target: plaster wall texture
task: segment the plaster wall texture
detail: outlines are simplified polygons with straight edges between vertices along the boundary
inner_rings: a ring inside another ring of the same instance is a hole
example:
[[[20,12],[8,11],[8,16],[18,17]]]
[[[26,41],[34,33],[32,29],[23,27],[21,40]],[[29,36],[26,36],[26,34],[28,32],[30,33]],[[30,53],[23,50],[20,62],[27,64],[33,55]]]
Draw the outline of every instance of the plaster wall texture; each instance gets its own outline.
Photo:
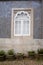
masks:
[[[42,40],[43,38],[43,0],[42,1],[42,13],[41,11],[42,17],[41,16],[42,23],[42,27],[41,25],[42,31]]]

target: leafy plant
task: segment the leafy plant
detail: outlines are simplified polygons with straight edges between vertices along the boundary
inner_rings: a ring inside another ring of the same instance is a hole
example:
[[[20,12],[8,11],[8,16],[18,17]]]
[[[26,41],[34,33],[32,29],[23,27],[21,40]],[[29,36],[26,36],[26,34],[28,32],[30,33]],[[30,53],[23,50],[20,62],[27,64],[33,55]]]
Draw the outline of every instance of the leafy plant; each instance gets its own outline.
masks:
[[[1,56],[5,55],[5,51],[4,50],[0,50],[0,56]]]
[[[34,59],[35,57],[35,51],[28,51],[28,56],[30,59]]]
[[[43,54],[43,49],[38,49],[38,54]]]
[[[35,51],[28,51],[28,55],[30,56],[35,55]]]
[[[18,56],[23,56],[25,54],[21,53],[17,53]]]
[[[24,54],[22,53],[17,53],[17,58],[20,59],[24,57]]]
[[[8,50],[7,54],[8,52],[8,55],[14,55],[14,53],[13,49],[9,50]]]
[[[14,60],[15,58],[15,54],[13,49],[12,49],[8,50],[8,51],[6,55],[6,59],[9,60]]]

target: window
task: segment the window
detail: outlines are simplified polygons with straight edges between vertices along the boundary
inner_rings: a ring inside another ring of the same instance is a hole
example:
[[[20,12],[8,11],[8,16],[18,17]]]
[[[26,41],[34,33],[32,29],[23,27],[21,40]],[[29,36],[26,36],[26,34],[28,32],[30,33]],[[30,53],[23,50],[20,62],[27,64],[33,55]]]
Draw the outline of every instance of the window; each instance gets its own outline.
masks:
[[[24,11],[21,11],[17,12],[14,18],[14,36],[29,36],[30,34],[30,21],[31,23],[30,18],[30,14],[28,12]]]

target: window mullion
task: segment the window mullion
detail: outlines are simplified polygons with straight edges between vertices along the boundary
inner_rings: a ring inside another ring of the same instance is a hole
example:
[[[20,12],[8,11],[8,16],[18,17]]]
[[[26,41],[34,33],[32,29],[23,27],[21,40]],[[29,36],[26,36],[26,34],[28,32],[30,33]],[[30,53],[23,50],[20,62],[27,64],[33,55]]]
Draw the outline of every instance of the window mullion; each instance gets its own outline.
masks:
[[[15,20],[14,23],[14,34],[16,34],[15,31]]]

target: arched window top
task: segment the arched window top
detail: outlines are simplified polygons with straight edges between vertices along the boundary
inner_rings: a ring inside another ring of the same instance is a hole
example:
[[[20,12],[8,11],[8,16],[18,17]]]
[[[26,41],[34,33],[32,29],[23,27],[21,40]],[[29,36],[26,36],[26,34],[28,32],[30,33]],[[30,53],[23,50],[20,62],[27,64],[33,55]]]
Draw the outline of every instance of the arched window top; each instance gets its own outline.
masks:
[[[24,11],[19,11],[15,14],[14,21],[14,29],[15,27],[14,32],[15,36],[29,36],[30,34],[30,21],[31,23],[30,18],[30,14],[28,12]]]
[[[30,18],[30,16],[28,12],[22,11],[18,11],[20,12],[17,12],[14,19],[17,20],[29,20]]]

